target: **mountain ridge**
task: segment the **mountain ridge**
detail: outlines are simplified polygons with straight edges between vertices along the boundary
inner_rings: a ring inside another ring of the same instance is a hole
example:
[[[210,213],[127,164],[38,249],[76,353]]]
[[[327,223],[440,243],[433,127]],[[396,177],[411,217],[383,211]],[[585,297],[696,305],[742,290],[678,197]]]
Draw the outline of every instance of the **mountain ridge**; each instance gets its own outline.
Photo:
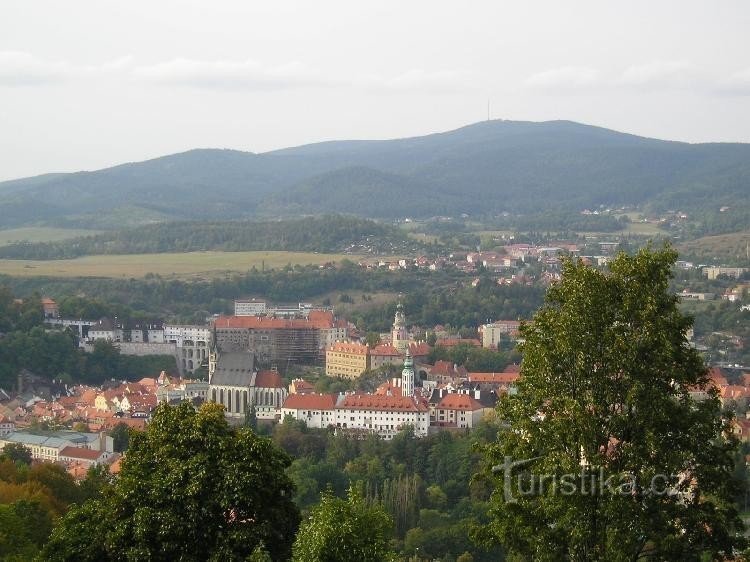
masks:
[[[602,205],[635,205],[657,209],[680,203],[686,209],[727,204],[750,193],[750,143],[692,143],[654,139],[564,120],[539,122],[494,120],[475,123],[453,130],[421,136],[384,140],[332,140],[258,153],[226,149],[197,149],[92,171],[48,174],[0,182],[0,228],[33,224],[85,224],[102,228],[117,210],[125,208],[135,223],[142,208],[144,223],[165,220],[216,220],[346,212],[375,219],[450,214],[536,213],[551,209],[577,210]]]

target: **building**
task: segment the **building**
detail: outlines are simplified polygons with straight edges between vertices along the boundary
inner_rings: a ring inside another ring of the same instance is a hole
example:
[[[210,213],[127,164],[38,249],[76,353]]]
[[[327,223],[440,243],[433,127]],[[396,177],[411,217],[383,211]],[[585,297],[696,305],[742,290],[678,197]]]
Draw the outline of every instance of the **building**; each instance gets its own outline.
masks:
[[[370,350],[370,368],[373,370],[377,369],[385,365],[400,365],[403,361],[403,355],[396,347],[390,344],[379,344]]]
[[[325,348],[324,344],[326,336],[323,332],[334,327],[335,322],[332,312],[312,310],[306,318],[287,319],[258,316],[220,316],[214,322],[215,341],[219,348],[226,351],[252,350],[260,365],[286,368],[289,363],[304,364],[314,364],[324,357]]]
[[[267,308],[266,301],[253,299],[234,300],[234,316],[254,316],[265,315]]]
[[[67,446],[60,451],[58,457],[58,461],[70,465],[75,465],[82,466],[87,469],[104,463],[108,460],[111,454],[105,451],[80,447]]]
[[[734,278],[739,278],[743,275],[748,272],[748,268],[740,267],[703,267],[703,272],[709,280],[713,280],[722,275]]]
[[[45,319],[55,319],[59,317],[59,310],[57,302],[50,298],[46,297],[41,299],[41,302],[43,310],[43,314]]]
[[[401,383],[402,396],[407,397],[411,397],[414,395],[415,383],[415,377],[413,360],[408,349],[407,349],[402,372]]]
[[[472,428],[476,426],[482,418],[485,412],[485,407],[476,399],[472,395],[464,393],[448,393],[440,400],[435,409],[435,425],[443,427]]]
[[[353,379],[358,377],[364,372],[370,368],[370,349],[368,345],[356,343],[338,342],[330,346],[326,351],[326,376],[341,377]]]
[[[250,414],[250,410],[254,407],[257,419],[275,420],[288,394],[279,373],[272,371],[256,372],[254,355],[248,351],[224,352],[214,347],[209,355],[209,382],[208,393],[209,401],[224,405],[226,418],[235,419],[243,419]]]
[[[67,430],[62,431],[44,432],[35,433],[22,431],[16,431],[0,438],[0,449],[11,443],[19,443],[27,447],[31,451],[32,459],[49,462],[59,462],[60,454],[66,447],[81,448],[109,453],[113,453],[113,438],[97,433],[86,433]]]
[[[714,293],[694,292],[685,289],[676,295],[683,301],[699,301],[714,300],[716,296]]]
[[[206,326],[192,325],[176,325],[173,324],[164,326],[163,338],[165,343],[171,343],[176,345],[178,359],[184,372],[193,372],[207,362],[212,336],[210,327]]]
[[[413,427],[415,436],[422,437],[428,434],[430,422],[429,408],[424,401],[413,396],[403,396],[364,394],[349,394],[341,397],[335,406],[336,422],[336,429],[356,430],[374,433],[387,440],[392,439],[396,434],[407,426]]]
[[[14,422],[10,419],[4,415],[0,415],[0,437],[3,437],[9,434],[14,432],[16,427]]]
[[[399,302],[397,306],[391,334],[391,343],[400,354],[404,354],[410,343],[406,326],[406,320],[403,305]]]
[[[484,348],[497,349],[498,344],[505,338],[515,338],[519,335],[520,321],[505,320],[501,320],[493,323],[482,325],[479,330],[482,340],[482,345]]]
[[[304,422],[309,427],[323,429],[331,426],[335,426],[336,420],[335,407],[337,400],[337,395],[333,394],[325,394],[307,393],[305,394],[290,394],[284,402],[281,411],[283,420],[286,416],[290,416],[295,420]]]

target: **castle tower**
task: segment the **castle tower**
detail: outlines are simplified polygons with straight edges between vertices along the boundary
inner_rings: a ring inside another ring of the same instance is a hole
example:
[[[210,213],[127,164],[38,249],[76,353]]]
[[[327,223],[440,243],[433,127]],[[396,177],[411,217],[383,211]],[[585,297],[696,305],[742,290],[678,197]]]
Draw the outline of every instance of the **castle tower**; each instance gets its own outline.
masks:
[[[396,310],[393,327],[392,328],[392,345],[402,354],[407,351],[409,342],[407,333],[405,316],[402,303],[399,302]]]
[[[402,372],[401,382],[402,396],[412,397],[414,393],[414,386],[415,376],[412,356],[407,347],[406,355],[404,361],[404,366]]]

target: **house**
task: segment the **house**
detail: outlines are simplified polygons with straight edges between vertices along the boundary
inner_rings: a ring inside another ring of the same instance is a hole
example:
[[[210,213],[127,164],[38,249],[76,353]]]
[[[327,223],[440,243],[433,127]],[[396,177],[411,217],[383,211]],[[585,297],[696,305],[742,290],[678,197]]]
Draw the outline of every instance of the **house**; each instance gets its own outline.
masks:
[[[370,368],[374,370],[386,365],[400,365],[403,361],[403,356],[396,347],[390,344],[379,344],[370,350]]]
[[[59,452],[58,461],[68,464],[72,464],[76,463],[87,468],[105,463],[110,454],[106,450],[90,449],[82,447],[66,446]]]
[[[41,298],[43,313],[45,319],[54,319],[59,317],[59,311],[58,304],[52,299],[48,297]]]
[[[510,372],[495,373],[473,372],[468,373],[468,380],[470,384],[484,391],[492,391],[497,394],[508,393],[514,386],[521,374],[515,370]]]
[[[314,386],[310,383],[302,379],[293,379],[289,386],[289,394],[309,394],[314,392]]]
[[[0,415],[0,437],[3,437],[9,434],[14,432],[16,427],[14,421],[4,415]]]
[[[449,393],[444,396],[437,405],[435,409],[435,425],[443,427],[472,428],[478,424],[485,412],[485,407],[476,399],[471,394],[457,393]]]
[[[335,425],[336,418],[335,413],[335,407],[337,399],[337,395],[333,394],[299,393],[290,393],[282,405],[281,412],[282,421],[287,415],[298,421],[303,421],[308,427],[320,429]]]
[[[326,349],[326,375],[333,377],[341,377],[353,379],[358,377],[370,368],[371,359],[369,346],[364,344],[345,342],[337,342]]]

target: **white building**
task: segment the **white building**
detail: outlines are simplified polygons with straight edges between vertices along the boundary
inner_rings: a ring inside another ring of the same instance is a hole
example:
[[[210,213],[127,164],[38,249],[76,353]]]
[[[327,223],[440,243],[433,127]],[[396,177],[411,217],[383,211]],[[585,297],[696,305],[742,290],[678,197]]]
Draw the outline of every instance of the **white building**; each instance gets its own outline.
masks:
[[[266,314],[267,310],[266,302],[262,300],[250,299],[234,300],[234,316],[254,316]]]
[[[113,453],[113,441],[111,437],[94,433],[86,433],[66,430],[40,434],[17,431],[0,438],[0,450],[10,443],[19,443],[25,446],[30,450],[33,459],[48,462],[56,462],[60,460],[60,453],[67,447],[90,449],[109,453]]]
[[[335,407],[337,399],[337,395],[333,394],[322,394],[310,393],[306,394],[289,394],[283,404],[281,412],[282,421],[287,415],[298,421],[303,421],[308,427],[313,428],[324,429],[335,425],[336,421]]]
[[[520,321],[501,320],[496,322],[484,325],[480,327],[480,331],[482,338],[482,346],[485,348],[496,349],[499,342],[505,337],[514,338],[518,336]]]
[[[176,345],[178,358],[181,363],[183,371],[192,372],[199,368],[203,363],[207,361],[211,343],[211,330],[208,326],[190,325],[173,325],[164,325],[164,343],[172,343]]]
[[[398,396],[363,394],[351,394],[340,397],[335,407],[336,421],[336,428],[362,430],[374,433],[387,440],[392,439],[396,434],[407,426],[412,426],[416,437],[422,437],[428,434],[430,422],[430,416],[428,404],[413,396]]]

